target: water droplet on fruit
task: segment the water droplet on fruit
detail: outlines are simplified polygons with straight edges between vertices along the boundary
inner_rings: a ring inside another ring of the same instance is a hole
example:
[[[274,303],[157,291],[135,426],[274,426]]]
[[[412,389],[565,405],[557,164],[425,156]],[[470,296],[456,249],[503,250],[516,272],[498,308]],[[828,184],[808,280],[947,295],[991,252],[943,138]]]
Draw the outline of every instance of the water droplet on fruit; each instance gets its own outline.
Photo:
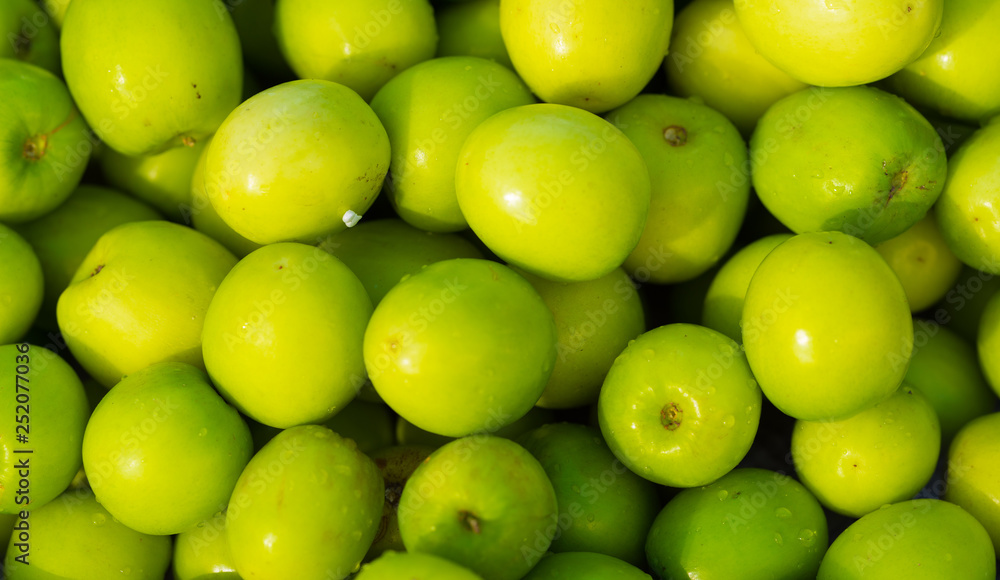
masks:
[[[792,516],[791,511],[784,507],[780,507],[775,510],[775,516],[780,519],[786,519]]]
[[[735,421],[735,417],[731,415],[726,415],[722,420],[722,425],[726,427],[731,427],[734,425]]]
[[[98,526],[102,526],[106,521],[106,516],[101,513],[94,513],[92,516],[92,521],[93,525]]]
[[[728,495],[728,491],[726,490],[722,490],[718,491],[717,496],[720,501],[723,501],[727,499]]]
[[[207,435],[209,433],[208,432],[207,428],[204,428],[204,427],[199,430],[198,435],[199,437],[203,437]]]
[[[783,539],[780,533],[776,533],[774,534],[774,538],[775,542],[779,545],[783,545]]]
[[[553,33],[558,34],[560,33],[560,29],[558,25],[554,23],[550,23],[550,29],[551,29]]]
[[[803,545],[808,547],[813,545],[815,541],[816,532],[810,529],[802,529],[799,533],[798,539]]]

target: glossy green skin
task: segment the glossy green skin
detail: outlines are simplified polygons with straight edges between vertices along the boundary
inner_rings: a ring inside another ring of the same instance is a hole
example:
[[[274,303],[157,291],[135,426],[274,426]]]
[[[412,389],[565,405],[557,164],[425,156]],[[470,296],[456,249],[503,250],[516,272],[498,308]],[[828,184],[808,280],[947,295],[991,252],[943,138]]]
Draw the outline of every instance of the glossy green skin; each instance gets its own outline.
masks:
[[[799,420],[844,419],[876,404],[896,391],[903,379],[912,350],[913,326],[905,293],[894,273],[874,249],[855,237],[838,232],[822,232],[797,235],[775,248],[761,263],[748,286],[741,322],[744,349],[751,368],[765,395],[782,412]]]
[[[500,0],[500,23],[502,36],[516,70],[536,95],[546,102],[575,106],[598,114],[622,105],[636,96],[654,75],[667,51],[673,22],[674,0],[636,0],[626,3],[604,0],[594,2],[565,4],[558,0]]]
[[[387,551],[404,551],[405,547],[400,533],[398,521],[398,508],[401,495],[406,483],[415,470],[434,451],[434,447],[415,445],[399,445],[384,448],[370,455],[382,475],[386,490],[384,506],[376,535],[365,557],[365,561],[371,561]]]
[[[185,223],[222,244],[235,255],[241,258],[262,246],[247,239],[233,230],[219,215],[211,203],[205,182],[205,171],[207,159],[208,147],[213,137],[210,137],[203,142],[204,146],[192,173],[190,187],[190,206],[182,208],[182,212]]]
[[[468,225],[459,206],[455,191],[455,169],[464,140],[480,123],[497,112],[513,107],[533,104],[535,100],[527,86],[512,71],[500,64],[476,57],[446,57],[429,60],[413,66],[392,79],[372,99],[371,106],[386,128],[393,152],[386,192],[397,214],[413,226],[430,231],[447,232],[466,229]]]
[[[757,52],[747,37],[736,16],[733,0],[696,0],[680,11],[676,18],[670,49],[664,62],[667,79],[673,94],[685,97],[698,96],[707,105],[727,116],[744,136],[749,136],[758,120],[774,102],[807,86],[772,64]]]
[[[1000,215],[995,205],[995,196],[990,196],[988,192],[997,190],[1000,186],[1000,157],[996,156],[1000,144],[1000,119],[985,126],[970,137],[949,160],[947,183],[935,207],[941,231],[948,245],[958,258],[969,266],[994,274],[1000,274],[1000,264],[996,257],[1000,250]]]
[[[615,456],[635,473],[654,482],[674,487],[692,487],[708,484],[733,469],[746,455],[757,431],[761,408],[761,393],[737,344],[717,331],[690,324],[672,324],[654,329],[640,336],[616,360],[604,383],[598,404],[598,419],[604,437]],[[670,429],[665,421],[667,408],[673,405],[681,412]]]
[[[992,411],[996,406],[997,398],[987,383],[980,368],[974,345],[947,328],[919,320],[914,320],[915,340],[914,349],[905,378],[905,383],[921,391],[933,405],[940,421],[942,444],[945,448],[960,429],[971,420]]]
[[[56,75],[60,74],[58,30],[53,26],[47,14],[36,3],[29,0],[7,0],[0,12],[0,33],[6,42],[0,43],[0,58],[17,60],[43,68]]]
[[[943,143],[931,124],[900,98],[871,87],[853,87],[836,89],[811,88],[793,94],[775,103],[760,120],[750,142],[753,186],[764,205],[785,225],[795,233],[838,230],[857,236],[874,245],[899,235],[923,217],[942,191],[947,171]]]
[[[417,274],[423,267],[443,260],[459,258],[483,258],[482,253],[472,244],[463,238],[453,234],[436,234],[418,229],[399,219],[382,219],[373,221],[364,221],[352,228],[325,238],[319,246],[345,263],[360,279],[373,303],[377,306],[387,292],[406,276]]]
[[[726,261],[714,276],[705,295],[701,322],[705,326],[718,331],[738,342],[742,342],[742,331],[740,325],[746,293],[753,275],[764,258],[778,245],[791,238],[793,234],[774,234],[757,240],[742,248]]]
[[[863,517],[851,525],[833,542],[824,558],[818,574],[817,580],[934,580],[953,578],[992,580],[996,574],[995,554],[986,531],[970,514],[954,504],[935,499],[916,499],[887,506]]]
[[[354,580],[397,580],[404,577],[408,580],[482,580],[482,577],[467,569],[443,558],[429,554],[401,552],[387,552],[378,559],[364,566]]]
[[[202,341],[206,367],[220,393],[243,413],[261,423],[281,428],[323,421],[333,416],[353,400],[364,379],[362,339],[373,308],[361,281],[340,261],[318,248],[296,243],[270,244],[248,255],[235,266],[222,282],[206,313]],[[293,383],[294,391],[281,387]]]
[[[397,413],[424,430],[457,438],[477,431],[492,431],[521,417],[530,410],[544,390],[556,359],[556,329],[549,309],[529,283],[506,266],[485,260],[455,259],[435,263],[396,285],[382,300],[372,316],[364,337],[364,359],[370,380],[381,397]]]
[[[40,314],[36,324],[50,330],[57,330],[56,305],[60,295],[70,283],[77,270],[89,251],[102,235],[117,226],[129,222],[161,219],[161,215],[143,202],[113,189],[91,185],[80,185],[64,203],[41,218],[19,225],[16,230],[31,244],[40,262],[44,280],[44,290]],[[24,285],[24,273],[20,282]]]
[[[44,282],[42,265],[36,252],[28,242],[15,231],[0,223],[0,293],[0,344],[11,343],[23,337],[35,320],[42,304]]]
[[[210,518],[183,532],[175,538],[173,554],[173,571],[175,580],[197,580],[207,578],[214,580],[240,580],[236,571],[228,541],[225,513],[219,512]]]
[[[904,384],[893,396],[847,419],[836,421],[797,421],[792,435],[791,451],[798,477],[823,505],[835,512],[852,517],[860,517],[884,505],[912,497],[929,481],[937,462],[941,439],[939,421],[933,406],[921,392]]]
[[[651,580],[650,576],[638,568],[628,563],[603,554],[583,552],[569,552],[546,556],[522,580]]]
[[[241,476],[230,500],[227,516],[229,542],[236,567],[243,578],[317,578],[340,580],[356,569],[375,535],[384,501],[384,485],[374,462],[358,450],[351,440],[342,438],[323,426],[308,425],[287,429],[278,435],[253,457]]]
[[[710,485],[684,490],[677,494],[657,516],[646,543],[646,553],[653,572],[665,579],[682,578],[762,580],[776,578],[787,580],[813,580],[828,543],[827,521],[821,506],[808,490],[788,475],[757,468],[738,468]]]
[[[500,0],[471,0],[444,6],[439,6],[436,12],[436,19],[439,38],[437,49],[437,56],[472,56],[492,60],[513,70],[513,66],[500,30]]]
[[[486,580],[516,580],[522,578],[538,561],[548,547],[550,536],[543,535],[557,518],[557,500],[553,487],[541,465],[522,447],[504,438],[488,436],[473,436],[454,441],[435,451],[412,475],[404,488],[399,507],[399,527],[407,551],[428,553],[446,558],[479,574]],[[525,545],[540,536],[540,547]]]
[[[456,188],[459,205],[473,231],[490,249],[506,261],[542,277],[562,281],[584,281],[602,277],[623,263],[640,239],[650,204],[650,176],[639,150],[615,126],[588,112],[564,105],[536,104],[504,110],[480,124],[464,142],[456,173]]]
[[[553,485],[560,511],[559,531],[549,548],[550,552],[595,552],[618,558],[636,566],[645,565],[644,545],[647,533],[661,504],[656,486],[631,472],[613,455],[597,429],[578,424],[557,423],[543,426],[516,439],[539,461]]]
[[[1000,358],[998,354],[1000,350],[1000,298],[1000,294],[995,294],[989,301],[981,316],[977,340],[977,349],[981,367],[990,385],[996,394],[1000,394]]]
[[[109,388],[126,375],[142,369],[155,362],[176,361],[203,367],[201,334],[206,310],[217,288],[236,261],[235,257],[218,243],[194,230],[165,221],[130,222],[116,227],[101,236],[81,263],[69,285],[59,298],[56,310],[59,327],[71,352],[90,375]]]
[[[556,416],[552,410],[536,406],[521,417],[494,430],[495,424],[490,425],[484,432],[497,436],[515,440],[524,434],[541,426],[556,421]],[[417,445],[430,446],[433,450],[455,439],[426,431],[414,425],[402,417],[397,417],[395,432],[398,443],[402,445]]]
[[[221,218],[239,234],[256,243],[265,244],[281,241],[301,241],[313,243],[323,236],[346,228],[345,213],[351,210],[360,216],[371,206],[381,187],[390,162],[389,139],[372,109],[347,87],[324,80],[301,80],[282,84],[261,92],[241,104],[222,124],[208,148],[204,180],[209,199]]]
[[[0,346],[0,377],[8,387],[0,405],[3,415],[0,421],[0,490],[0,513],[16,514],[25,509],[33,510],[45,505],[65,490],[81,466],[81,445],[89,411],[88,402],[81,383],[74,370],[53,351],[21,342]],[[14,395],[27,395],[28,401],[19,404]],[[28,442],[22,443],[15,440],[16,436],[27,436]],[[27,373],[16,373],[20,365],[27,365]],[[27,473],[19,465],[22,460],[28,461]],[[22,484],[29,484],[28,493],[20,493]]]
[[[0,94],[5,95],[0,105],[0,142],[7,144],[0,160],[0,221],[10,224],[32,220],[52,211],[70,195],[80,181],[93,147],[86,124],[75,107],[69,92],[61,80],[45,70],[11,59],[0,59]]]
[[[83,442],[83,460],[90,484],[102,504],[124,524],[143,533],[162,535],[179,533],[210,517],[227,501],[240,474],[252,455],[252,442],[249,430],[240,416],[218,396],[202,370],[184,363],[169,362],[151,365],[124,378],[100,402],[89,420]],[[177,481],[198,481],[198,486],[178,486]]]
[[[184,208],[190,206],[192,202],[191,182],[194,169],[206,145],[206,140],[199,140],[193,146],[174,148],[158,154],[134,157],[123,155],[109,148],[101,152],[99,159],[102,171],[108,183],[114,187],[132,194],[155,208],[174,221],[181,221],[184,217]]]
[[[735,10],[746,34],[759,53],[793,77],[809,84],[833,87],[860,85],[887,77],[918,58],[931,42],[941,22],[944,0],[925,0],[919,3],[903,3],[893,0],[866,2],[849,1],[838,4],[792,0],[735,0]]]
[[[655,283],[675,283],[693,279],[713,266],[731,246],[746,214],[750,185],[749,180],[739,176],[735,186],[733,181],[747,164],[747,147],[733,124],[720,113],[694,101],[662,95],[640,95],[625,105],[608,113],[605,118],[620,128],[641,153],[649,170],[651,186],[651,204],[642,237],[623,265],[638,280],[645,278]],[[683,139],[667,139],[666,130],[684,130]]]
[[[1000,55],[988,48],[995,43],[996,23],[1000,17],[1000,3],[993,0],[946,0],[940,31],[920,57],[886,80],[887,87],[918,107],[936,110],[946,116],[971,122],[982,121],[1000,113]]]
[[[592,281],[569,283],[554,282],[514,268],[521,275],[534,287],[553,314],[557,331],[557,359],[545,390],[536,404],[548,408],[573,408],[595,403],[605,376],[616,358],[631,341],[646,330],[644,309],[634,284],[623,270],[617,269],[603,277]]]
[[[928,212],[925,217],[901,234],[880,244],[875,248],[896,274],[904,288],[911,311],[918,312],[926,309],[944,297],[957,280],[963,265],[949,248],[942,234],[933,212]]]
[[[11,580],[162,580],[171,561],[171,539],[166,536],[153,536],[140,533],[117,521],[95,498],[87,489],[67,492],[43,508],[32,512],[27,522],[30,526],[28,566],[13,560],[22,553],[14,544],[17,540],[15,535],[8,550],[5,565],[6,577]]]
[[[437,34],[433,10],[428,0],[355,0],[333,3],[322,0],[283,0],[276,3],[274,30],[279,46],[287,61],[300,78],[324,79],[344,84],[358,93],[364,100],[369,101],[383,85],[401,71],[434,56],[437,43]]]
[[[1000,429],[1000,413],[994,413],[976,419],[967,424],[955,438],[950,448],[945,499],[962,507],[975,517],[986,528],[995,550],[1000,550],[1000,481],[996,459],[998,436]]]
[[[61,49],[65,77],[74,99],[93,130],[107,145],[125,155],[147,155],[200,140],[212,134],[240,101],[243,71],[239,39],[231,18],[220,0],[153,0],[139,4],[120,5],[116,0],[86,0],[68,11],[62,28]]]

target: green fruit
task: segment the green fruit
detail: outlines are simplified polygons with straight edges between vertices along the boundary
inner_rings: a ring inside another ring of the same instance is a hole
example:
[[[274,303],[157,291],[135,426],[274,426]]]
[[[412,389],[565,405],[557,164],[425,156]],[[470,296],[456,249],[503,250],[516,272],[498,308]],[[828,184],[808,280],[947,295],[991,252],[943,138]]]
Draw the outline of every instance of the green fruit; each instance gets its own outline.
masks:
[[[766,208],[794,232],[842,231],[860,238],[871,244],[877,244],[899,235],[923,217],[942,191],[947,173],[943,143],[932,125],[902,99],[871,87],[854,87],[837,89],[812,88],[797,92],[775,103],[760,120],[750,142],[753,186]]]
[[[525,415],[542,394],[556,359],[556,331],[550,311],[530,284],[507,267],[487,260],[456,259],[435,263],[396,285],[377,306],[364,336],[364,359],[370,380],[381,397],[396,412],[419,427],[437,434],[456,437],[483,430],[493,431]]]
[[[926,309],[944,297],[957,280],[961,270],[962,264],[949,248],[939,228],[933,212],[928,212],[926,216],[900,235],[880,244],[875,248],[896,274],[904,288],[911,311],[918,312]]]
[[[81,466],[81,445],[89,411],[87,399],[80,381],[73,369],[55,353],[47,349],[25,343],[0,345],[0,378],[5,386],[5,395],[0,406],[3,418],[0,428],[0,438],[3,442],[2,466],[0,470],[0,513],[23,514],[46,505],[66,489]]]
[[[932,41],[941,23],[944,0],[925,0],[905,3],[892,0],[875,0],[862,3],[836,4],[790,0],[735,0],[736,13],[747,36],[760,54],[793,77],[808,84],[823,86],[848,86],[864,84],[887,77],[917,59]]]
[[[36,3],[29,0],[8,0],[0,10],[0,32],[6,42],[0,44],[0,58],[15,59],[44,69],[56,75],[60,75],[60,63],[58,31],[52,23],[50,18]]]
[[[522,580],[651,580],[650,576],[638,568],[628,563],[603,554],[583,552],[568,552],[546,556]]]
[[[710,485],[681,491],[659,513],[649,533],[646,551],[652,571],[662,578],[738,578],[749,580],[780,578],[786,580],[813,580],[827,546],[827,521],[821,506],[805,487],[787,475],[762,469],[742,468],[735,469]]]
[[[58,328],[56,317],[56,305],[60,295],[69,285],[74,275],[90,250],[102,235],[119,225],[136,221],[158,220],[162,217],[154,210],[141,201],[112,189],[91,185],[81,185],[66,201],[53,211],[40,218],[18,226],[17,231],[30,243],[38,257],[44,276],[44,290],[40,313],[37,324],[47,329],[54,330]]]
[[[534,287],[553,314],[557,332],[557,358],[551,375],[543,393],[536,404],[548,408],[573,408],[595,403],[605,377],[615,359],[630,341],[646,330],[644,311],[640,298],[631,280],[623,270],[617,269],[603,277],[592,281],[569,283],[554,282],[514,268],[520,274]]]
[[[519,437],[517,441],[539,461],[553,485],[560,511],[557,526],[548,528],[545,535],[537,535],[529,540],[534,549],[540,549],[540,544],[551,542],[550,552],[594,552],[614,557],[639,567],[645,563],[644,545],[647,533],[661,504],[656,486],[631,472],[613,455],[597,429],[578,424],[558,423],[543,426]]]
[[[65,14],[71,1],[72,0],[41,0],[41,4],[53,21],[57,27],[61,27],[65,17]]]
[[[0,344],[6,344],[21,339],[33,324],[42,304],[44,286],[43,269],[37,253],[25,239],[14,230],[0,224],[0,302]]]
[[[144,533],[159,535],[177,534],[210,517],[225,504],[252,452],[251,434],[240,416],[219,397],[202,371],[188,364],[170,362],[153,365],[127,376],[102,399],[88,422],[83,442],[83,460],[90,484],[101,503],[122,523]],[[198,481],[196,487],[177,484]]]
[[[318,248],[296,243],[281,243],[266,246],[248,255],[233,268],[221,283],[206,313],[202,336],[205,365],[220,393],[243,413],[261,423],[281,428],[323,421],[333,416],[353,400],[364,379],[362,340],[372,309],[371,303],[360,281],[342,262]],[[294,390],[281,386],[294,384]]]
[[[448,560],[430,554],[399,552],[387,552],[378,559],[362,567],[360,573],[356,576],[356,580],[396,580],[404,577],[408,580],[483,580],[480,576]]]
[[[276,0],[224,0],[231,15],[239,37],[245,63],[264,78],[285,80],[294,78],[294,74],[280,50],[274,28]]]
[[[322,424],[343,437],[353,440],[361,452],[370,455],[395,444],[395,417],[391,410],[383,403],[370,402],[356,398],[352,401],[341,411]]]
[[[599,117],[576,108],[560,105],[538,104],[509,109],[496,114],[479,125],[464,142],[456,173],[456,189],[460,208],[477,236],[502,259],[537,275],[560,281],[586,281],[604,276],[623,263],[640,239],[650,204],[649,174],[641,155],[621,131]]]
[[[322,79],[341,83],[353,89],[367,102],[389,80],[408,67],[433,57],[437,43],[437,36],[433,10],[428,0],[360,0],[332,3],[321,0],[283,0],[276,3],[274,29],[280,49],[299,78]]]
[[[172,560],[175,580],[239,580],[239,576],[235,569],[231,552],[229,548],[225,512],[219,512],[210,518],[183,532],[176,536]]]
[[[506,439],[488,436],[473,436],[454,441],[435,451],[412,475],[404,488],[399,507],[399,528],[407,551],[428,553],[446,558],[479,574],[486,580],[516,580],[521,578],[538,562],[548,543],[539,552],[527,546],[527,541],[541,534],[557,521],[557,500],[552,486],[541,465],[522,447]]]
[[[883,507],[865,516],[853,523],[832,543],[820,567],[817,580],[938,580],[944,578],[994,580],[996,573],[996,557],[986,531],[970,514],[954,504],[934,499],[915,499]]]
[[[215,241],[189,228],[164,221],[145,221],[122,224],[101,236],[82,262],[57,304],[57,319],[66,343],[76,359],[90,375],[109,388],[125,376],[157,362],[178,361],[202,367],[202,329],[205,313],[217,288],[236,261],[234,256]]]
[[[356,570],[376,533],[383,504],[384,486],[375,464],[357,449],[351,440],[342,438],[325,427],[308,425],[288,429],[280,433],[255,455],[242,473],[230,500],[227,515],[227,527],[230,548],[237,568],[242,578],[286,578],[341,580]]]
[[[228,116],[212,140],[207,153],[204,180],[209,199],[221,218],[238,234],[258,244],[286,241],[316,242],[318,238],[353,225],[372,204],[382,185],[390,160],[389,141],[384,129],[373,111],[356,93],[342,85],[322,80],[302,80],[281,84],[261,92],[247,100]]]
[[[373,303],[377,306],[387,292],[405,277],[419,273],[425,266],[444,260],[458,258],[483,258],[481,252],[472,244],[459,236],[450,234],[436,234],[418,229],[398,219],[382,219],[373,221],[365,221],[352,228],[325,238],[319,246],[345,263],[360,279]]]
[[[513,66],[503,40],[500,25],[500,0],[470,0],[464,2],[441,6],[436,10],[436,20],[439,37],[436,56],[472,56],[492,60],[513,70]]]
[[[61,51],[67,84],[80,110],[99,138],[112,148],[125,155],[148,155],[183,145],[189,146],[213,133],[240,100],[243,71],[239,40],[231,18],[220,0],[152,0],[141,3],[123,3],[116,0],[79,0],[68,13],[62,27]]]
[[[184,219],[184,208],[189,207],[192,202],[191,181],[193,172],[209,138],[205,138],[188,147],[174,148],[161,153],[145,156],[126,156],[110,148],[100,153],[100,164],[104,175],[110,185],[133,195],[154,207],[172,220],[178,221]]]
[[[905,293],[894,273],[874,249],[859,239],[839,232],[821,232],[796,235],[771,251],[757,269],[747,290],[741,323],[743,342],[749,364],[766,397],[783,413],[802,420],[840,419],[853,415],[892,395],[902,382],[912,350],[913,326]]]
[[[630,344],[614,363],[602,387],[598,407],[600,428],[612,452],[632,471],[649,480],[674,487],[692,487],[708,484],[733,469],[746,455],[757,431],[761,408],[761,394],[739,345],[718,332],[692,324],[671,324],[647,332]]]
[[[171,554],[171,539],[166,536],[154,536],[143,534],[127,527],[112,516],[95,498],[89,490],[68,491],[45,507],[31,513],[28,519],[19,520],[18,524],[28,527],[28,539],[22,543],[17,533],[12,537],[7,552],[4,571],[8,580],[112,580],[124,577],[136,580],[162,580],[169,566]]]
[[[732,245],[746,213],[750,187],[749,180],[739,176],[738,186],[733,181],[748,163],[746,145],[731,122],[715,110],[693,101],[662,95],[640,95],[625,105],[608,113],[606,118],[617,126],[640,151],[649,169],[651,185],[651,204],[642,237],[623,265],[633,277],[643,270],[650,273],[649,280],[655,283],[674,283],[693,279],[711,268]]]
[[[1000,549],[1000,482],[996,461],[1000,429],[1000,414],[994,413],[976,419],[967,424],[956,436],[950,448],[948,464],[946,500],[959,505],[973,515],[989,534],[994,549]]]
[[[489,425],[479,434],[489,434],[513,440],[532,430],[541,426],[555,421],[555,412],[549,409],[535,406],[518,419],[497,428],[496,421]],[[413,445],[428,446],[435,449],[455,439],[426,431],[414,425],[402,417],[398,417],[395,430],[397,441],[402,445]]]
[[[933,312],[935,320],[942,324],[946,324],[964,338],[972,342],[976,342],[983,313],[990,300],[1000,289],[1000,277],[968,266],[964,266],[955,285],[948,292]]]
[[[468,227],[455,194],[455,169],[464,140],[480,123],[497,112],[513,107],[534,103],[534,97],[518,76],[502,65],[475,57],[448,57],[429,60],[407,69],[388,82],[372,99],[371,106],[385,126],[393,153],[387,185],[387,192],[397,214],[409,223],[424,230],[440,232],[459,231]]]
[[[220,216],[212,205],[208,195],[205,180],[205,169],[208,155],[208,146],[213,138],[209,138],[202,142],[204,146],[191,176],[190,191],[190,205],[181,208],[185,223],[222,244],[235,255],[241,258],[262,246],[247,239],[234,231]]]
[[[720,332],[738,342],[742,342],[742,333],[740,325],[746,293],[753,275],[765,257],[777,246],[793,236],[790,234],[774,234],[757,240],[742,248],[726,261],[713,278],[705,296],[701,323],[707,327]]]
[[[627,3],[604,0],[570,4],[559,0],[500,0],[500,23],[502,36],[515,68],[535,94],[546,102],[574,106],[599,114],[622,105],[635,97],[652,78],[667,52],[673,22],[674,0],[633,0]]]
[[[989,300],[981,316],[977,341],[977,348],[980,364],[985,376],[995,393],[1000,394],[1000,356],[996,353],[1000,353],[1000,301],[999,294],[995,294]]]
[[[399,502],[406,483],[415,470],[433,452],[434,448],[420,445],[399,445],[381,449],[371,455],[382,476],[386,491],[383,509],[377,533],[364,559],[371,561],[387,551],[404,551],[405,547],[399,530],[398,517]]]
[[[69,92],[63,82],[47,71],[15,60],[0,58],[0,94],[4,95],[0,105],[0,142],[7,144],[0,162],[0,221],[10,224],[23,222],[38,218],[59,206],[72,192],[80,181],[94,146],[86,124],[75,107]]]

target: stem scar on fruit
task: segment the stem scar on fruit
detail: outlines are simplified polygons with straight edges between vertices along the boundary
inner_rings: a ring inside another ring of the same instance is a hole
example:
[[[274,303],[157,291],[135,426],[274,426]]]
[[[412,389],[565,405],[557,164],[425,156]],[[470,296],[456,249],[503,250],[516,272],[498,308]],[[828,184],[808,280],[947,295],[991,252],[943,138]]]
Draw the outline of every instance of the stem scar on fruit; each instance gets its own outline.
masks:
[[[688,137],[686,129],[680,126],[673,125],[665,128],[663,133],[664,138],[671,147],[677,147],[686,145]]]
[[[30,136],[25,142],[22,152],[22,156],[29,161],[40,161],[47,151],[49,143],[49,137],[57,133],[75,119],[79,112],[74,108],[70,112],[66,119],[59,125],[49,132]]]
[[[473,513],[463,510],[459,512],[459,518],[464,527],[475,534],[480,534],[481,530],[479,521]]]
[[[672,431],[680,427],[683,420],[683,411],[676,403],[672,402],[663,407],[660,412],[660,420],[665,429]]]

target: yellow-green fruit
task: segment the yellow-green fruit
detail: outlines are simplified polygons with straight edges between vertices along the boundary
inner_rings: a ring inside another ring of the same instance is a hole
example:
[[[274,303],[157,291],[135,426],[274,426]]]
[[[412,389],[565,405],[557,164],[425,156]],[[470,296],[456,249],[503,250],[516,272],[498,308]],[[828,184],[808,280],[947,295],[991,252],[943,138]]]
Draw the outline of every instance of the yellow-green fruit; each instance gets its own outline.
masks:
[[[0,44],[0,58],[16,59],[43,68],[56,75],[60,75],[60,61],[58,31],[51,18],[32,0],[6,0],[0,8],[0,33],[5,41]],[[44,4],[54,4],[54,0],[46,0]]]
[[[185,217],[184,210],[191,205],[191,177],[208,140],[199,140],[191,146],[173,148],[161,153],[145,156],[126,156],[110,148],[101,152],[100,159],[101,168],[109,184],[138,198],[154,207],[172,220],[179,221]]]
[[[239,575],[236,571],[228,541],[225,512],[219,512],[212,517],[177,535],[174,543],[173,560],[173,569],[176,580],[239,580]]]
[[[994,413],[974,420],[965,426],[955,438],[950,448],[945,499],[962,507],[974,516],[987,529],[995,550],[1000,550],[1000,479],[995,458],[1000,451],[1000,437],[1000,413]]]
[[[208,150],[208,146],[213,138],[209,137],[205,142],[205,146],[200,155],[191,176],[190,189],[190,206],[184,209],[185,221],[195,229],[220,243],[240,258],[261,247],[261,245],[251,241],[234,231],[219,215],[211,203],[207,190],[205,180],[205,172]]]
[[[928,212],[926,216],[901,234],[875,247],[897,275],[902,285],[912,312],[918,312],[927,308],[943,298],[956,281],[963,265],[949,248],[939,228],[933,212]]]
[[[473,56],[492,60],[509,68],[514,69],[503,40],[500,28],[500,0],[471,0],[438,7],[436,16],[439,39],[436,56]]]
[[[20,234],[0,223],[0,345],[18,340],[28,331],[35,319],[42,304],[44,284],[42,265],[34,249]]]

